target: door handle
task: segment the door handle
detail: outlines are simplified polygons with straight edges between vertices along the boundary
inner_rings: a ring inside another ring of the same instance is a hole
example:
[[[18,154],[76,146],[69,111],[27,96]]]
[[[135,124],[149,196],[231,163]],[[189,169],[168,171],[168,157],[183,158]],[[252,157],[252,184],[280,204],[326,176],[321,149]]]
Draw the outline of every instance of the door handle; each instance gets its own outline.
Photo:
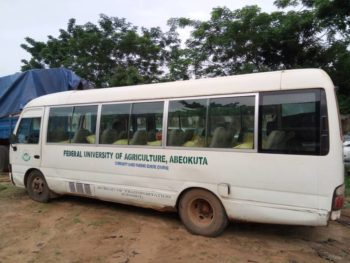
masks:
[[[36,159],[40,159],[40,156],[38,155],[34,155],[35,160]]]

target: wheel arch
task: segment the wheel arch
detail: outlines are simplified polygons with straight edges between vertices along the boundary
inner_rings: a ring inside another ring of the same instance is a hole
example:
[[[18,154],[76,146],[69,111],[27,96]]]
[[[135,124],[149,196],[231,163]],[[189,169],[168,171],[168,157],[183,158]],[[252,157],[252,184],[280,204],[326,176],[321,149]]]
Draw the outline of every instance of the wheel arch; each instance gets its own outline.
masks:
[[[226,215],[227,213],[226,209],[225,207],[222,201],[222,200],[218,194],[214,191],[205,187],[192,186],[190,187],[184,188],[179,194],[177,197],[175,205],[176,210],[178,211],[178,207],[181,199],[184,195],[185,194],[190,191],[195,190],[197,189],[206,191],[214,195],[220,202],[225,211]]]

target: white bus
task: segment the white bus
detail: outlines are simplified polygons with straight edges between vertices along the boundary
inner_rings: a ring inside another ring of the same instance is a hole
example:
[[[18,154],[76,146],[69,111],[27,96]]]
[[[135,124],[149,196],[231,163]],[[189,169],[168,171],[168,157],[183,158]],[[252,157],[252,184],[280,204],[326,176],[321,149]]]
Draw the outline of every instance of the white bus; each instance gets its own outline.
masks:
[[[320,226],[339,218],[344,199],[344,171],[342,159],[342,139],[334,87],[328,75],[320,69],[301,69],[204,79],[125,87],[64,92],[40,97],[27,104],[22,113],[12,137],[11,154],[11,180],[17,186],[26,188],[30,197],[36,201],[45,202],[53,195],[72,194],[162,210],[177,210],[184,225],[191,233],[209,236],[220,235],[230,220],[238,220],[267,223]]]

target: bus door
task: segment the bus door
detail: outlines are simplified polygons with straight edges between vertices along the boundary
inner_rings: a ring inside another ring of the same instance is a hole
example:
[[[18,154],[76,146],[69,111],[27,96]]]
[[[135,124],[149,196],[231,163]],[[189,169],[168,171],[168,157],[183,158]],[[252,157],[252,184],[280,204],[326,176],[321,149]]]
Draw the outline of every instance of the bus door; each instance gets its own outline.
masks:
[[[34,108],[32,109],[27,109],[23,112],[14,132],[15,136],[11,139],[10,156],[10,160],[12,167],[12,173],[15,177],[16,174],[25,174],[29,168],[39,168],[41,163],[41,132],[42,118],[44,110],[43,108]],[[24,182],[14,182],[21,184]]]

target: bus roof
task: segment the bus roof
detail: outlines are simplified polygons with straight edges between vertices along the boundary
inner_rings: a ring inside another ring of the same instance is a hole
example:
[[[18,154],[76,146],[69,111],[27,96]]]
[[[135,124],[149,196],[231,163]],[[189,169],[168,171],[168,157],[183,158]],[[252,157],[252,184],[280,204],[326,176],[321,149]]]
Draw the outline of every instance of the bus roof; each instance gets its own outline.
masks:
[[[334,87],[332,82],[327,73],[320,69],[297,69],[293,70],[289,70],[247,74],[223,77],[197,79],[193,80],[179,81],[141,85],[99,89],[70,91],[47,95],[37,98],[28,103],[25,107],[49,106],[71,104],[95,103],[125,101],[150,100],[178,98],[182,97],[205,96],[241,93],[250,93],[262,91],[269,91],[295,89],[316,88],[323,88],[328,89]]]

